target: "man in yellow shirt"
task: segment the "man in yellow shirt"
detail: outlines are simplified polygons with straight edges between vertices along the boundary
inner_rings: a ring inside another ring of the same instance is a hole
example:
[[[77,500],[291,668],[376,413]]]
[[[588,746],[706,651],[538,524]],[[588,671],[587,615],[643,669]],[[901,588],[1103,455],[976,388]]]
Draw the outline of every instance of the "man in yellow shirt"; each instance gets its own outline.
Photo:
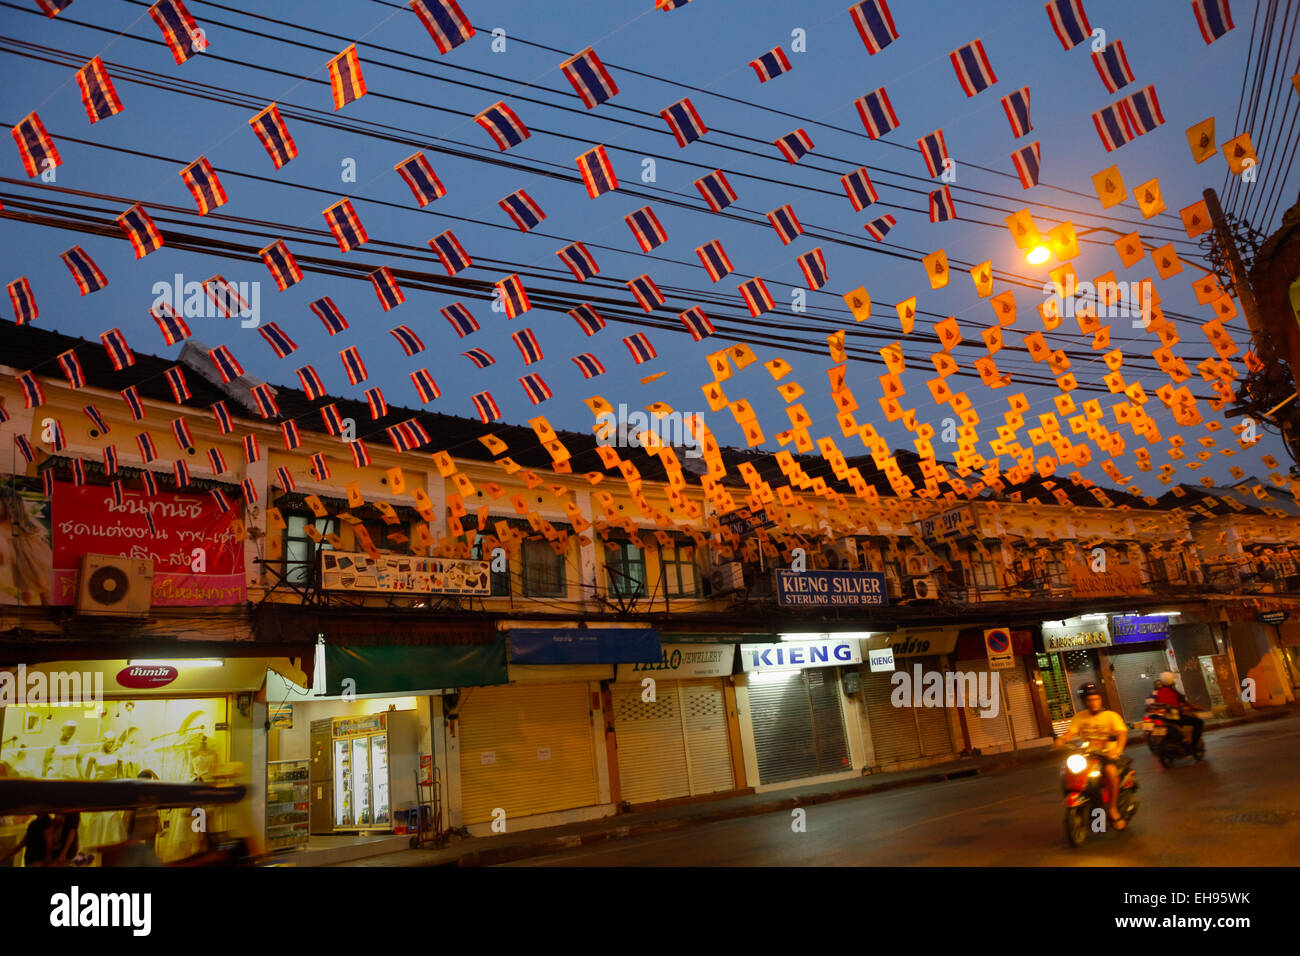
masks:
[[[1127,739],[1127,726],[1120,715],[1113,711],[1105,710],[1100,690],[1094,683],[1089,682],[1080,688],[1079,694],[1088,709],[1076,713],[1064,734],[1057,739],[1056,746],[1060,747],[1077,737],[1081,737],[1090,743],[1090,749],[1099,755],[1109,798],[1108,806],[1110,819],[1117,830],[1123,830],[1126,825],[1117,808],[1120,783],[1118,761],[1122,756]]]

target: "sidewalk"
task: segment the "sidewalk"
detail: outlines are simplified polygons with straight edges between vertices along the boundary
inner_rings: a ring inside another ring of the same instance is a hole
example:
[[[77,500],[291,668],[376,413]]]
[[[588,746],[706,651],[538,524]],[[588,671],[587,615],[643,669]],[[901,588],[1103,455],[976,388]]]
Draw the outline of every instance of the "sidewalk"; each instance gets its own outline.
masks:
[[[746,794],[717,800],[679,804],[554,827],[536,829],[497,837],[452,837],[449,845],[440,849],[407,850],[328,865],[370,867],[488,866],[549,854],[566,849],[693,826],[705,823],[763,814],[898,789],[1005,771],[1023,765],[1044,761],[1058,755],[1050,746],[980,757],[965,757],[919,770],[870,774],[855,778],[770,792]],[[1300,704],[1249,712],[1245,716],[1207,719],[1205,733],[1252,723],[1300,715]]]

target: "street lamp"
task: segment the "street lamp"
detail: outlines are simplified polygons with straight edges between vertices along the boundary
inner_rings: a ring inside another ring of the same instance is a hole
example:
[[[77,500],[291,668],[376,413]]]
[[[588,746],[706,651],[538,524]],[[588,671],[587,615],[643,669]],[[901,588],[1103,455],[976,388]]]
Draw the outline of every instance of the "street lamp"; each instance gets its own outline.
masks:
[[[1040,244],[1031,249],[1026,255],[1027,262],[1032,265],[1040,265],[1048,261],[1051,255],[1050,249],[1045,245]]]

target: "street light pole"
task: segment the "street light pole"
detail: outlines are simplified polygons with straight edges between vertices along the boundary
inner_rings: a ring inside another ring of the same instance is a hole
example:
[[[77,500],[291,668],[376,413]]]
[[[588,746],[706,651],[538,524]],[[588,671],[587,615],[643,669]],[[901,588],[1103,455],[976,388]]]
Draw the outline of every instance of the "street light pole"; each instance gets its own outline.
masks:
[[[1245,266],[1223,212],[1216,191],[1212,188],[1206,188],[1203,194],[1217,240],[1223,254],[1228,273],[1255,343],[1257,352],[1266,362],[1276,358],[1272,342],[1262,321]]]

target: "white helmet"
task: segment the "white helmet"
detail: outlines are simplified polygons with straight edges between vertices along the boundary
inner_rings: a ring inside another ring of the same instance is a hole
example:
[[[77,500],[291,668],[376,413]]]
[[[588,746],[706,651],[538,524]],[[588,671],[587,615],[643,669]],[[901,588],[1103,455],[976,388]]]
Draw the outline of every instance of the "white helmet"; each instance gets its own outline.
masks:
[[[1172,687],[1176,684],[1177,676],[1172,672],[1165,671],[1160,676],[1160,681],[1163,685]]]

